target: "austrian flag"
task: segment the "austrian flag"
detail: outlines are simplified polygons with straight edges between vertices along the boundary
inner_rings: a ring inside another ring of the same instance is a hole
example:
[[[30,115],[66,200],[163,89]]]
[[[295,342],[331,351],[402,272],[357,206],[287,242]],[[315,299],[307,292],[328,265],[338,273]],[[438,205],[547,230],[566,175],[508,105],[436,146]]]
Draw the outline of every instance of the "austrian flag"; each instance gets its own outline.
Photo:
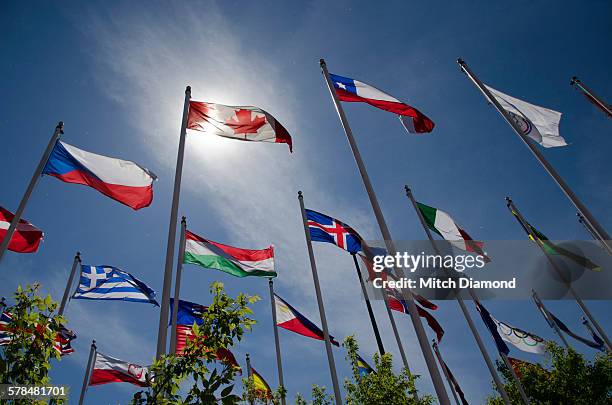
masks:
[[[229,138],[237,139],[245,141],[254,141],[278,143],[287,143],[292,153],[292,140],[287,130],[271,115],[260,108],[249,106],[229,106],[213,103],[190,101],[187,128]]]

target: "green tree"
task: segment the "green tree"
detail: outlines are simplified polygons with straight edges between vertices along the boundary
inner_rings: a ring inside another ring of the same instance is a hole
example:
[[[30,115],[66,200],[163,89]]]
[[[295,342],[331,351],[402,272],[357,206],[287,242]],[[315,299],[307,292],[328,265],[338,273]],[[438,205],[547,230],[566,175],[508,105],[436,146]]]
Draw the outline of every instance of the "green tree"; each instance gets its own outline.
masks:
[[[14,295],[14,305],[7,305],[2,301],[0,310],[10,314],[12,319],[8,326],[11,337],[11,341],[0,349],[0,383],[15,385],[50,385],[49,371],[51,366],[49,361],[53,358],[60,359],[60,354],[54,347],[57,333],[60,329],[60,325],[65,323],[65,318],[54,313],[58,304],[53,301],[50,295],[44,297],[40,296],[40,284],[35,283],[24,288],[19,285]],[[46,403],[45,401],[23,400],[18,400],[14,403],[29,404]],[[11,404],[11,400],[3,403]]]
[[[233,365],[220,362],[217,357],[217,352],[229,349],[243,338],[245,332],[250,330],[256,322],[250,317],[253,313],[249,306],[260,299],[256,296],[240,294],[234,299],[225,293],[222,282],[213,282],[209,288],[213,299],[212,303],[202,315],[203,323],[199,326],[194,323],[192,338],[187,341],[183,355],[179,356],[172,354],[164,356],[152,365],[148,378],[151,388],[134,394],[132,404],[209,404],[213,403],[234,404],[239,402],[241,398],[232,393],[235,378],[239,371]],[[181,385],[188,380],[192,384],[185,394],[180,392]]]
[[[398,374],[394,373],[392,367],[392,355],[388,353],[381,355],[375,354],[373,358],[375,371],[366,375],[360,375],[358,363],[358,352],[359,348],[354,336],[344,338],[343,345],[347,350],[347,360],[351,363],[352,373],[352,380],[345,379],[344,385],[346,392],[346,404],[353,405],[389,405],[410,404],[427,405],[433,402],[432,396],[417,397],[417,391],[415,385],[416,376],[411,375],[405,368]]]
[[[584,405],[607,404],[612,403],[612,357],[609,352],[597,354],[592,361],[585,360],[584,356],[571,349],[565,349],[551,341],[547,346],[547,361],[548,365],[546,369],[537,364],[525,363],[517,365],[521,383],[532,404],[547,404],[554,405],[561,404]],[[504,388],[513,403],[521,404],[522,402],[518,389],[507,367],[499,361],[497,365],[504,380]],[[493,405],[503,404],[502,399],[498,396],[488,398],[488,404]]]

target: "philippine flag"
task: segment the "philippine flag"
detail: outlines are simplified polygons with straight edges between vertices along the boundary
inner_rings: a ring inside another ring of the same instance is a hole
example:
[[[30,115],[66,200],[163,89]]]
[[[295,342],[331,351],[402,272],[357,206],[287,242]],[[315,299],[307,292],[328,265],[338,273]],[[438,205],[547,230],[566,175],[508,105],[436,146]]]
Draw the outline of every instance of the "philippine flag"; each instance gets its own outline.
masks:
[[[276,294],[274,294],[274,298],[277,321],[277,326],[308,337],[319,340],[324,340],[324,335],[323,331]],[[330,340],[332,344],[339,346],[339,344],[334,337],[330,335]]]
[[[136,210],[149,206],[153,198],[153,191],[152,184],[156,177],[153,173],[133,162],[104,156],[85,151],[58,140],[42,173],[58,178],[65,182],[90,186],[103,194]]]
[[[354,79],[329,73],[329,75],[338,97],[341,101],[352,102],[364,102],[380,109],[400,115],[400,120],[408,131],[412,133],[428,133],[432,131],[435,125],[430,119],[415,108],[406,104],[376,88],[363,82]]]

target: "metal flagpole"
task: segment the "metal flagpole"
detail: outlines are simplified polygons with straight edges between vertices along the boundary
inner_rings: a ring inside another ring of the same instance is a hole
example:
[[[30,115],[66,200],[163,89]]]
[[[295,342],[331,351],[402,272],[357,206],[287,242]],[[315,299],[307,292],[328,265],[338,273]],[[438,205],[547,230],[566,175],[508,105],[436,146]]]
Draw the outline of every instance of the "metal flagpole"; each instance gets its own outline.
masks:
[[[42,173],[56,142],[60,137],[63,132],[64,123],[61,120],[57,125],[41,158],[36,168],[28,186],[21,200],[2,242],[0,244],[0,262],[7,249],[9,244],[22,216],[29,199]]]
[[[583,324],[591,334],[593,336],[597,336],[597,334],[594,330],[592,326],[588,320],[585,316],[582,316],[582,322]],[[610,352],[610,349],[608,348],[605,349],[609,352]],[[595,339],[594,341],[597,343],[597,342]]]
[[[74,258],[70,274],[67,283],[60,305],[58,311],[58,315],[63,315],[68,301],[69,295],[71,290],[78,265],[81,264],[80,252],[77,251]]]
[[[456,296],[456,300],[468,324],[470,330],[484,359],[488,369],[503,400],[506,405],[510,405],[511,404],[510,400],[505,391],[503,384],[480,336],[477,330],[469,312],[466,307],[463,299],[458,293]],[[431,243],[432,247],[437,255],[441,254],[426,223],[422,213],[418,207],[417,203],[411,190],[406,184],[405,186],[406,194],[412,204],[414,209],[427,236]],[[474,301],[479,303],[479,299],[473,289],[467,288],[468,292]]]
[[[582,90],[587,97],[595,103],[608,117],[612,118],[612,107],[606,103],[591,90],[578,79],[575,75],[570,81],[570,85],[575,86]]]
[[[342,402],[335,364],[328,328],[319,281],[309,228],[308,229],[307,215],[306,215],[302,192],[299,190],[298,195],[307,245],[311,267],[317,300],[321,321],[328,360],[332,381],[336,405],[342,405]]]
[[[248,353],[246,355],[247,374],[247,378],[252,381],[249,382],[252,383],[253,383],[252,376],[252,370],[250,362],[250,357]],[[254,401],[251,399],[249,399],[249,404],[252,405],[253,405]]]
[[[171,208],[166,257],[163,282],[163,286],[158,333],[156,358],[159,358],[166,353],[166,349],[168,317],[170,296],[173,260],[175,245],[177,222],[180,193],[186,136],[186,129],[189,111],[189,103],[191,96],[191,87],[187,86],[185,92],[184,105],[177,157],[172,204]]]
[[[281,404],[285,405],[286,401],[286,395],[284,391],[285,390],[281,356],[280,343],[277,323],[276,308],[274,296],[273,279],[269,277],[269,287],[270,295],[273,326],[275,344],[277,364],[277,368],[279,381],[279,385],[283,391],[281,397]]]
[[[382,293],[385,306],[392,328],[393,333],[396,340],[402,361],[405,368],[412,375],[405,352],[394,317],[393,313],[390,307],[387,299],[388,295],[384,289],[381,289],[381,293]]]
[[[81,391],[79,401],[79,405],[82,405],[84,400],[85,394],[87,390],[90,381],[92,369],[95,363],[95,359],[97,354],[97,349],[95,340],[93,340],[91,346],[89,357]]]
[[[177,261],[177,266],[175,284],[175,288],[173,304],[173,312],[171,316],[172,322],[170,352],[172,354],[176,353],[177,320],[180,295],[180,290],[185,246],[186,217],[183,216],[181,222],[181,229],[179,249],[179,253]]]
[[[597,240],[608,253],[612,255],[612,246],[610,246],[603,241],[599,239],[597,235],[590,225],[585,219],[578,211],[577,214],[578,222],[581,223],[594,240]]]
[[[394,256],[396,253],[396,249],[392,239],[371,183],[363,161],[344,112],[331,82],[325,61],[321,58],[320,63],[322,72],[346,135],[348,142],[357,165],[382,235],[389,254]],[[426,334],[417,310],[412,294],[409,290],[404,289],[403,294],[408,305],[408,309],[419,344],[420,348],[422,352],[439,401],[443,405],[451,404],[446,392],[442,378],[438,369]],[[401,268],[396,269],[401,277],[405,277],[403,270]]]
[[[455,387],[451,380],[444,362],[439,351],[439,349],[435,339],[432,339],[432,347],[436,356],[441,369],[442,369],[448,384],[451,390],[451,392],[457,405],[463,405],[459,400]]]
[[[578,211],[582,214],[592,227],[602,242],[608,244],[610,240],[610,237],[604,228],[599,223],[552,166],[534,144],[526,135],[522,133],[516,122],[512,119],[508,113],[486,87],[473,73],[467,65],[462,59],[458,59],[457,62],[461,68],[472,81],[496,108],[498,111],[530,150],[535,157],[554,180],[574,205]]]
[[[533,234],[530,227],[516,207],[512,200],[506,196],[507,206],[512,212],[516,213],[515,217],[524,229],[528,232],[530,236],[536,243],[542,251],[547,259],[562,281],[563,280],[571,294],[584,313],[589,319],[598,331],[599,333],[605,341],[608,348],[612,348],[612,346],[604,330],[594,318],[574,289],[569,281],[565,277],[551,257],[546,251],[536,235]]]
[[[543,303],[540,299],[535,290],[532,289],[532,296],[535,303],[538,308],[548,324],[555,332],[559,337],[562,342],[567,349],[571,348],[567,341],[561,332],[556,323],[556,322],[548,317],[548,312],[545,307]]]
[[[511,374],[516,384],[519,391],[521,397],[525,405],[530,405],[530,401],[524,390],[524,388],[517,375],[508,358],[508,356],[504,353],[500,352],[500,356],[501,356],[506,366],[508,367]]]
[[[385,353],[384,347],[382,341],[371,305],[359,266],[356,258],[356,254],[352,253],[351,255],[353,259],[355,266],[356,271],[364,298],[371,323],[377,344],[379,352],[381,355]]]

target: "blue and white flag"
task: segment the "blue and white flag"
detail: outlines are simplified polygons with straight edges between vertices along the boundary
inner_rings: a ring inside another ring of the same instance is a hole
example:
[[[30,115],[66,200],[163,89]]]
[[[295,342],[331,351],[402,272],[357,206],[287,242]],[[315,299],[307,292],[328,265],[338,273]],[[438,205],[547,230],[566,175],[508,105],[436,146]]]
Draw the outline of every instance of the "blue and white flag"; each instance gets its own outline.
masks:
[[[105,265],[97,266],[81,265],[81,276],[78,288],[72,298],[79,299],[108,300],[119,300],[150,303],[159,306],[155,298],[155,292],[147,285],[130,274],[114,267]]]

